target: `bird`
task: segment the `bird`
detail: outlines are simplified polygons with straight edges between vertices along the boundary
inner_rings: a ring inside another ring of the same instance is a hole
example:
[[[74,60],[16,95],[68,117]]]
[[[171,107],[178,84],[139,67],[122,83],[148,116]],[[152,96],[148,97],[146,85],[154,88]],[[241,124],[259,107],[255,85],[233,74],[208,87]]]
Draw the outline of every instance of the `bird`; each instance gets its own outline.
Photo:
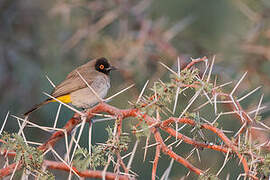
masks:
[[[100,101],[97,95],[101,98],[105,97],[110,87],[110,71],[117,69],[111,65],[107,59],[103,57],[95,59],[91,60],[85,64],[78,67],[68,74],[64,80],[57,86],[56,86],[51,94],[51,96],[57,99],[49,98],[39,104],[36,105],[24,114],[24,116],[27,116],[44,105],[52,102],[56,102],[58,100],[62,102],[67,104],[71,104],[76,107],[85,109],[91,107],[96,104]],[[89,89],[88,85],[91,87]]]

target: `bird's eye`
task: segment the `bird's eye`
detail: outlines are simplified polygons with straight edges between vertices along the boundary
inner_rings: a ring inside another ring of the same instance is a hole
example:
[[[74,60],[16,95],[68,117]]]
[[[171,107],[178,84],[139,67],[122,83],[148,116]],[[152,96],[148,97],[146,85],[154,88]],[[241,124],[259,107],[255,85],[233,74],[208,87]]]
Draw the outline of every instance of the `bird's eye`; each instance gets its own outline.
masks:
[[[102,71],[104,69],[104,65],[101,64],[99,67]]]

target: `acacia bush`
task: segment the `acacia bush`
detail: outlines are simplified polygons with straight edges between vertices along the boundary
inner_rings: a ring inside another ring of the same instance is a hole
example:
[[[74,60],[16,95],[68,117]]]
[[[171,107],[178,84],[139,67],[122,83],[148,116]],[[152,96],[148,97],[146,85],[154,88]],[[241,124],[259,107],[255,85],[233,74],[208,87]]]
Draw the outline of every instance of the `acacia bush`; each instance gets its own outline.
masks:
[[[267,133],[270,128],[261,122],[260,111],[265,108],[262,104],[262,98],[260,99],[257,107],[248,112],[242,108],[241,101],[253,94],[258,88],[241,97],[237,97],[237,90],[247,73],[235,82],[217,84],[217,79],[211,76],[214,60],[209,65],[207,57],[191,59],[191,62],[181,69],[179,58],[177,72],[163,63],[160,64],[170,72],[169,81],[156,81],[151,88],[147,87],[149,81],[147,81],[138,98],[130,102],[130,108],[122,109],[110,105],[106,102],[133,86],[131,86],[106,99],[95,106],[84,111],[80,111],[71,108],[75,112],[72,118],[68,120],[62,128],[40,126],[27,120],[13,115],[18,121],[20,128],[19,132],[13,134],[3,133],[1,140],[1,150],[4,162],[0,171],[0,177],[13,176],[19,171],[22,176],[32,176],[45,179],[55,179],[50,170],[68,171],[70,176],[110,179],[133,179],[142,178],[139,172],[135,172],[132,168],[132,163],[136,157],[136,153],[139,141],[146,136],[144,158],[148,157],[147,150],[154,147],[155,151],[152,167],[152,179],[156,179],[160,158],[163,153],[171,159],[171,163],[164,172],[161,178],[165,180],[169,177],[173,162],[181,164],[200,179],[217,179],[230,159],[234,159],[236,164],[238,161],[240,172],[238,178],[244,177],[250,179],[262,179],[269,176],[270,168],[270,158],[269,153],[270,145]],[[199,168],[193,163],[189,161],[190,156],[197,155],[200,160],[200,154],[205,149],[214,151],[225,154],[223,164],[218,171],[211,170],[211,167],[204,169]],[[45,143],[29,142],[24,133],[24,128],[29,126],[46,131],[51,130],[55,131]],[[114,126],[106,128],[107,133],[105,142],[92,145],[91,139],[93,138],[92,130],[99,121],[114,121]],[[233,121],[239,121],[240,125],[237,131],[224,130],[221,116],[233,116]],[[124,121],[131,116],[138,122],[129,132],[123,132],[122,126]],[[89,124],[88,148],[82,147],[79,143],[86,123]],[[180,144],[186,143],[193,148],[188,156],[177,153]],[[65,141],[65,153],[61,155],[54,149],[57,142],[62,139]],[[55,160],[47,160],[48,152],[55,155]],[[179,106],[178,100],[187,99],[184,107]],[[204,63],[205,67],[202,71],[195,66],[199,63]],[[233,84],[232,89],[228,92],[223,91],[224,87]],[[136,136],[136,143],[130,147],[132,136]],[[149,138],[153,137],[155,142],[149,145]],[[113,167],[112,172],[108,172],[108,167]],[[179,114],[176,114],[176,109],[181,109]],[[202,113],[207,108],[207,116]],[[212,136],[216,137],[216,141],[212,141]],[[145,93],[148,88],[151,93]],[[97,116],[102,118],[92,120]],[[188,97],[186,92],[193,95]],[[35,147],[29,144],[36,144]],[[229,176],[231,172],[226,172]],[[66,106],[70,106],[59,102]],[[227,111],[222,107],[226,107]]]

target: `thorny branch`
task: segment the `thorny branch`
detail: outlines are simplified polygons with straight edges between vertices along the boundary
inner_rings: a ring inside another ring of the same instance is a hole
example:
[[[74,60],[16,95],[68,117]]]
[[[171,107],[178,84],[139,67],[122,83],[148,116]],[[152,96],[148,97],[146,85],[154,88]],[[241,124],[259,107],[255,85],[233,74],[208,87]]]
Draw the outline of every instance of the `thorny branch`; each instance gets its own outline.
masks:
[[[246,176],[254,179],[258,179],[257,174],[249,170],[250,166],[247,161],[248,156],[252,156],[252,158],[259,159],[251,153],[247,155],[243,153],[239,152],[238,144],[227,137],[222,130],[209,123],[200,123],[188,117],[170,117],[164,120],[150,116],[139,108],[120,109],[105,103],[100,103],[94,107],[85,111],[86,122],[91,123],[91,119],[98,113],[107,113],[116,118],[116,139],[119,139],[122,132],[122,124],[125,119],[129,117],[137,118],[139,121],[143,120],[148,126],[156,142],[156,154],[153,162],[152,175],[152,179],[156,179],[156,173],[161,151],[166,155],[173,159],[187,168],[191,171],[199,175],[204,175],[206,172],[192,165],[188,160],[174,152],[168,145],[166,145],[161,135],[160,131],[166,132],[171,136],[195,147],[196,148],[205,148],[225,153],[236,154],[243,167]],[[211,143],[201,142],[191,138],[176,131],[171,126],[176,123],[189,125],[194,127],[198,125],[200,129],[204,129],[212,132],[218,136],[223,141],[225,145],[218,145]],[[253,121],[243,109],[237,100],[235,99],[229,94],[213,91],[212,90],[213,97],[220,96],[223,101],[232,101],[227,103],[231,110],[236,112],[236,117],[239,118],[241,123],[247,125],[239,132],[238,137],[246,130]],[[43,165],[50,169],[56,169],[66,171],[70,171],[77,174],[82,177],[103,178],[102,172],[98,171],[92,171],[88,170],[84,171],[79,171],[74,167],[68,167],[65,163],[61,162],[44,160]],[[131,170],[127,168],[120,155],[120,152],[116,150],[117,160],[118,164],[120,164],[124,170],[125,174],[123,176],[118,170],[117,173],[110,173],[106,172],[106,179],[113,179],[117,178],[122,179],[128,179],[133,178],[127,173]],[[48,141],[38,147],[38,149],[44,152],[54,147],[55,144],[61,139],[65,137],[64,131],[56,131],[48,140]],[[82,122],[82,116],[76,112],[73,117],[67,122],[63,128],[67,134],[70,134],[75,127]],[[10,175],[16,167],[18,169],[22,168],[22,162],[20,161],[15,163],[11,164],[0,170],[0,177],[4,177]],[[184,68],[188,69],[197,63],[207,60],[205,57],[200,59],[194,60]],[[3,154],[14,156],[14,152],[9,152],[1,150]],[[149,98],[154,101],[160,96],[156,95]],[[148,106],[144,102],[141,107]],[[195,82],[194,87],[199,82]],[[260,161],[264,161],[261,157]]]

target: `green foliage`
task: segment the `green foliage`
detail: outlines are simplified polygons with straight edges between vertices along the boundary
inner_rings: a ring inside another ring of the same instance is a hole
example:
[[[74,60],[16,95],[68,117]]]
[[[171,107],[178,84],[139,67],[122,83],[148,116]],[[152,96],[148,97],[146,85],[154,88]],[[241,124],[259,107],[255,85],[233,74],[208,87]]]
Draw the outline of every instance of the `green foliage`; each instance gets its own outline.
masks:
[[[122,133],[119,138],[119,139],[115,136],[111,128],[107,126],[106,130],[108,134],[108,139],[105,144],[91,146],[91,155],[86,148],[78,148],[75,153],[75,155],[73,161],[73,165],[80,171],[88,169],[89,167],[92,169],[96,169],[96,168],[101,166],[105,166],[108,160],[108,157],[110,157],[114,156],[116,150],[117,152],[126,151],[128,148],[128,144],[130,141],[128,134]]]
[[[126,151],[128,148],[128,144],[130,141],[130,137],[128,135],[130,134],[125,133],[121,133],[120,137],[119,138],[119,139],[115,136],[111,128],[109,127],[107,127],[106,130],[108,133],[108,140],[106,142],[107,149],[111,152],[115,152],[113,151],[118,150],[119,152],[124,151]]]
[[[86,148],[78,148],[75,153],[75,155],[73,161],[73,165],[80,171],[85,170],[89,167],[93,168],[91,169],[96,169],[96,167],[102,166],[106,165],[105,153],[104,155],[103,150],[100,146],[92,146],[92,151],[91,156]]]
[[[196,79],[197,74],[198,76],[199,71],[196,67],[195,69],[185,69],[180,72],[180,77],[178,77],[174,75],[173,75],[172,79],[173,79],[178,82],[188,85],[192,84]]]
[[[43,155],[42,151],[41,151],[35,147],[30,146],[25,143],[23,138],[19,135],[15,133],[11,134],[4,132],[1,138],[2,140],[6,142],[1,145],[1,150],[5,150],[13,152],[13,150],[16,154],[14,158],[14,162],[19,162],[20,160],[24,168],[28,170],[35,173],[44,179],[54,179],[54,177],[50,172],[42,170],[43,156]]]
[[[170,73],[170,77],[168,82],[164,82],[160,80],[154,83],[153,87],[151,89],[152,93],[148,96],[143,96],[140,102],[136,104],[136,103],[133,104],[134,108],[138,108],[142,113],[147,115],[153,117],[157,111],[162,113],[166,116],[171,115],[172,113],[169,107],[175,102],[176,97],[177,93],[177,89],[179,88],[178,95],[186,95],[183,93],[188,87],[195,93],[200,91],[200,95],[204,95],[212,92],[214,87],[213,83],[207,82],[207,79],[200,80],[199,73],[199,69],[193,66],[193,67],[188,69],[184,69],[180,71],[180,77],[174,73]],[[186,111],[183,117],[194,119],[197,123],[196,128],[198,130],[194,131],[194,138],[198,136],[202,137],[200,127],[201,126],[199,114],[192,112]],[[139,137],[143,135],[148,136],[149,134],[149,130],[145,122],[140,123],[141,131],[135,128],[137,132],[141,132],[137,136]],[[136,118],[142,120],[144,117],[138,117]],[[215,91],[220,91],[220,89],[216,88]]]
[[[250,166],[254,167],[258,173],[259,174],[263,177],[268,177],[270,174],[270,156],[269,152],[265,153],[265,152],[261,150],[261,145],[259,142],[253,141],[252,142],[248,141],[245,140],[245,136],[243,134],[238,138],[241,138],[239,142],[239,152],[242,154],[247,156],[248,158],[248,162]],[[259,159],[256,160],[250,158],[250,155],[255,156]],[[232,137],[232,141],[235,141],[234,137],[233,139]]]
[[[180,88],[179,93],[180,95],[186,87],[180,86],[182,85],[188,85],[192,84],[195,80],[197,75],[198,75],[198,69],[188,69],[186,70],[182,70],[179,77],[174,74],[170,74],[170,80],[166,83],[161,81],[161,80],[154,83],[154,86],[151,88],[152,94],[149,96],[142,97],[142,99],[140,103],[136,104],[134,104],[135,107],[140,108],[141,112],[144,112],[150,116],[152,116],[156,110],[158,110],[163,113],[166,114],[171,111],[166,107],[169,105],[174,101],[178,87]],[[164,107],[168,111],[164,112]]]
[[[259,174],[263,175],[264,177],[268,177],[270,174],[270,155],[269,153],[263,156],[264,160],[263,161],[259,161],[258,164],[258,170]]]
[[[175,101],[177,90],[179,87],[179,94],[183,94],[184,91],[188,88],[194,89],[194,93],[202,89],[201,94],[204,95],[204,93],[211,93],[213,90],[214,86],[212,83],[208,82],[205,80],[200,80],[199,75],[199,69],[197,68],[192,68],[188,69],[185,69],[180,71],[180,77],[175,74],[171,74],[170,76],[170,80],[167,82],[162,82],[161,80],[154,83],[154,85],[151,89],[152,92],[150,96],[144,96],[138,104],[133,104],[135,108],[138,108],[143,112],[149,115],[149,116],[153,116],[157,109],[159,112],[163,112],[166,115],[171,112],[168,107],[169,106]],[[214,90],[219,91],[219,88]],[[191,114],[190,112],[190,115],[195,116]],[[163,110],[166,109],[167,111]],[[188,112],[185,113],[188,114]]]
[[[149,127],[148,129],[148,125],[143,121],[142,122],[142,118],[139,119],[141,119],[140,123],[139,121],[141,129],[137,128],[139,127],[133,126],[131,127],[137,139],[140,139],[142,137],[149,137],[151,133]]]

